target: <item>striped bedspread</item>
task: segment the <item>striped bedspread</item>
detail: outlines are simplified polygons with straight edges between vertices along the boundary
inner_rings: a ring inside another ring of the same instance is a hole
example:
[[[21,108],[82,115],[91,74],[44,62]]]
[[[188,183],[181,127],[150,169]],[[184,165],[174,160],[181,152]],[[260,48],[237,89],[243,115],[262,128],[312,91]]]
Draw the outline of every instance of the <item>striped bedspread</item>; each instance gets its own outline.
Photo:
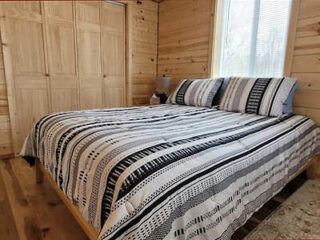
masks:
[[[98,239],[229,239],[236,229],[245,223],[248,218],[283,187],[291,176],[305,165],[311,157],[320,152],[320,132],[312,120],[302,116],[285,116],[281,118],[271,118],[255,115],[226,112],[215,109],[173,105],[158,105],[160,106],[70,112],[58,113],[44,117],[36,125],[26,141],[21,153],[26,159],[39,158],[59,187],[73,203],[79,207],[81,214],[101,233]]]

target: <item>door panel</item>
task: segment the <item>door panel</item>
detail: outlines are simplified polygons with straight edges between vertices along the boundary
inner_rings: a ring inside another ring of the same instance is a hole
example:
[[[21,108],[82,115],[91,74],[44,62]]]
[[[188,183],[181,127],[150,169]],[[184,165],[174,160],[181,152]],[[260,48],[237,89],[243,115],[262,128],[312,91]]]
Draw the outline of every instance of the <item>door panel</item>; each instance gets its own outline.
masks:
[[[48,25],[49,32],[48,37],[48,45],[50,64],[50,73],[63,75],[64,74],[72,75],[76,76],[76,69],[74,37],[73,24],[53,24]]]
[[[78,93],[77,88],[53,88],[52,91],[52,99],[51,97],[52,105],[52,112],[68,111],[73,110],[78,108],[78,105],[76,100],[78,97]]]
[[[15,71],[15,75],[38,74],[44,74],[45,70],[44,53],[43,39],[42,32],[42,23],[22,20],[18,19],[11,19],[10,24],[11,25],[10,30],[11,41],[12,47],[11,47],[13,58],[15,59],[13,67]]]
[[[32,127],[41,117],[49,112],[48,83],[48,77],[45,75],[47,71],[46,66],[43,33],[43,23],[42,12],[40,2],[36,1],[32,2],[7,2],[3,5],[5,15],[3,31],[2,33],[8,44],[8,49],[4,49],[4,57],[6,64],[10,64],[10,74],[6,76],[9,83],[10,90],[13,94],[10,106],[12,114],[10,118],[16,118],[11,120],[14,143],[14,149],[16,153],[20,151],[25,138],[31,131]]]
[[[70,2],[44,2],[46,13],[47,47],[48,51],[48,58],[50,73],[50,82],[51,90],[50,88],[52,112],[67,111],[79,109],[78,85],[78,81],[76,56],[75,23],[73,18],[74,14],[73,9],[74,3]]]
[[[103,4],[102,5],[102,25],[104,28],[108,28],[109,31],[118,32],[124,33],[125,21],[125,6],[123,5],[117,5],[110,3],[105,3]]]
[[[107,86],[105,89],[105,102],[104,100],[105,107],[109,108],[116,107],[121,107],[125,106],[125,88],[123,78],[120,76],[110,76],[105,78],[105,85]]]
[[[41,14],[41,10],[40,1],[13,1],[11,2],[7,2],[5,7],[8,9],[10,8],[13,9],[17,10],[20,9],[25,11],[31,14],[32,13],[34,13]]]
[[[100,32],[95,32],[88,29],[81,29],[79,32],[78,36],[79,46],[78,50],[79,56],[78,54],[79,60],[79,72],[81,76],[89,76],[94,77],[101,78],[101,61],[100,36]]]
[[[95,88],[89,87],[91,88],[81,88],[80,92],[81,100],[81,108],[84,109],[93,109],[102,108],[102,88]]]
[[[105,101],[105,107],[108,108],[121,107],[125,106],[124,99],[124,88],[106,88]]]
[[[100,2],[88,2],[82,1],[84,2],[79,2],[77,6],[78,6],[77,9],[78,20],[80,24],[86,25],[100,26]]]
[[[63,20],[72,22],[73,20],[73,5],[72,1],[68,2],[64,1],[46,1],[45,4],[47,17],[52,18],[54,18],[58,20]]]
[[[80,108],[84,109],[101,108],[103,99],[103,80],[101,67],[101,37],[100,14],[100,9],[101,3],[93,2],[95,3],[81,2],[77,2],[77,19],[78,27],[77,32],[78,54],[79,67],[80,89]]]
[[[45,87],[44,89],[38,88],[39,89],[31,88],[22,88],[16,90],[17,113],[18,113],[17,117],[17,121],[19,128],[18,132],[20,136],[17,143],[14,143],[20,148],[22,147],[24,140],[31,131],[34,124],[43,116],[49,113],[48,110],[48,105],[47,90]]]
[[[120,107],[125,106],[125,36],[125,8],[124,6],[107,3],[103,3],[102,6],[102,42],[104,87],[105,91],[104,104],[105,107]]]
[[[124,76],[125,74],[125,42],[124,35],[119,33],[113,32],[109,32],[104,30],[103,33],[102,38],[104,49],[105,54],[103,54],[104,72],[105,70],[106,75],[111,76]]]

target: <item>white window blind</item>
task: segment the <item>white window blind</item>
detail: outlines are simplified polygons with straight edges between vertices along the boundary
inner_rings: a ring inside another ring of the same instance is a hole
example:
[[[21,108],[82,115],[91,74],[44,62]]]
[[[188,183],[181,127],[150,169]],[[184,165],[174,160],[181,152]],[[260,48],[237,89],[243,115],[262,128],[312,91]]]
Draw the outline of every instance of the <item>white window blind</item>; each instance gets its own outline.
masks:
[[[287,37],[291,7],[291,0],[224,0],[223,15],[223,19],[219,73],[220,76],[239,76],[262,77],[281,77],[283,72],[286,50]]]

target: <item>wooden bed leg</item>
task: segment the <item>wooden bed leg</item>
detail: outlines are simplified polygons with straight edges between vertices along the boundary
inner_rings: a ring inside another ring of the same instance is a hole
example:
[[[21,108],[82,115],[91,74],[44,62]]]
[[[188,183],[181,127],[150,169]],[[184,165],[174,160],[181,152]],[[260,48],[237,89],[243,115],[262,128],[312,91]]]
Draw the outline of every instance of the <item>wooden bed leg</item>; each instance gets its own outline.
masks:
[[[320,155],[315,156],[312,160],[312,163],[310,165],[307,169],[307,175],[309,179],[320,179]]]
[[[43,182],[43,180],[44,176],[42,171],[40,167],[40,163],[41,164],[39,159],[37,159],[35,160],[36,176],[36,183],[38,184],[42,184]]]

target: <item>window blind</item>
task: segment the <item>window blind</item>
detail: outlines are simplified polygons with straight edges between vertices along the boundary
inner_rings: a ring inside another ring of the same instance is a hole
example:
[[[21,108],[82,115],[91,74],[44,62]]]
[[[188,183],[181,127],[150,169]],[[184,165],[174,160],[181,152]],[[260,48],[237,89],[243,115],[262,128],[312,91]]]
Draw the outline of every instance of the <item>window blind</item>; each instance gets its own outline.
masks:
[[[223,19],[219,76],[238,76],[261,77],[281,77],[283,73],[290,14],[291,8],[291,0],[224,0]]]

